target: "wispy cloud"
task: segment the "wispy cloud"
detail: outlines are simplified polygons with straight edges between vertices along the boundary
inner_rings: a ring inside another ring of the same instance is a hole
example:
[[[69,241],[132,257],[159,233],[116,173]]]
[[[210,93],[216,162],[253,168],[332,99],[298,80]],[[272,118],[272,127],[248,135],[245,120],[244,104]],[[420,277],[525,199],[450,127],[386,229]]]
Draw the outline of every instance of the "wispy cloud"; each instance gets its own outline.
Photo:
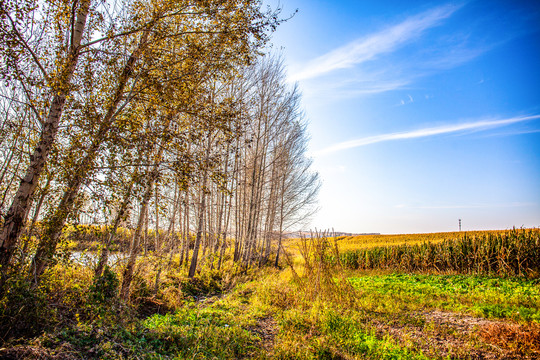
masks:
[[[395,106],[403,106],[407,104],[413,103],[414,101],[413,97],[409,94],[407,94],[408,99],[407,100],[401,99],[400,102]]]
[[[379,55],[392,52],[407,43],[421,36],[423,32],[442,23],[443,20],[449,17],[463,5],[447,4],[421,13],[408,18],[404,21],[396,25],[386,28],[381,31],[356,40],[332,51],[313,60],[303,69],[290,77],[294,80],[301,80],[315,78],[327,73],[340,69],[350,68],[358,64],[374,59]]]
[[[473,122],[432,127],[404,132],[397,132],[372,136],[365,137],[349,141],[341,142],[321,150],[315,153],[317,155],[325,154],[343,150],[382,142],[400,140],[428,137],[433,136],[475,130],[484,130],[532,120],[540,119],[540,115],[526,116],[495,120],[481,120]]]
[[[343,81],[332,83],[311,84],[310,86],[303,89],[303,95],[311,98],[332,99],[345,99],[382,93],[399,89],[405,89],[410,83],[407,79],[385,80],[365,80],[347,79]]]

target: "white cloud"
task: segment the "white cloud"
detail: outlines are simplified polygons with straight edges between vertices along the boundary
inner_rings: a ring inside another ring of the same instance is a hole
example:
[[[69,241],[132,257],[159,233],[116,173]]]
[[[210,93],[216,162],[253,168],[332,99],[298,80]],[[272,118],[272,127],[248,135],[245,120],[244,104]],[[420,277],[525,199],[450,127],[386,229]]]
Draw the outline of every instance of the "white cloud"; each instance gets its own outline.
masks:
[[[381,31],[356,40],[317,58],[308,63],[305,69],[291,76],[292,80],[301,80],[315,78],[338,69],[350,68],[358,64],[374,59],[379,55],[392,52],[407,43],[419,37],[425,31],[438,25],[445,19],[449,17],[463,5],[459,5],[447,4],[421,13],[408,18],[404,21],[396,25],[387,28]]]
[[[458,124],[439,126],[403,132],[399,132],[370,136],[348,141],[341,142],[314,153],[317,155],[325,154],[381,142],[399,140],[419,138],[459,132],[470,130],[481,130],[499,127],[516,123],[539,119],[540,115],[526,116],[495,120],[481,120],[473,122]]]

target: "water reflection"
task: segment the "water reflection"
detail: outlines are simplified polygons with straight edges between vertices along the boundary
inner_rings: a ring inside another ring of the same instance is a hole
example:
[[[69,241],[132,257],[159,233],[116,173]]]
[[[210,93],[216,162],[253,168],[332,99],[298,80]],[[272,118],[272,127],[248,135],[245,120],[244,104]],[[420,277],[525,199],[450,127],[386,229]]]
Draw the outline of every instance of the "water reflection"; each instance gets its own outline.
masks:
[[[78,251],[71,253],[70,260],[76,263],[87,266],[94,267],[96,266],[99,259],[99,252],[93,251]],[[114,266],[119,264],[123,264],[127,263],[128,253],[116,252],[114,253],[110,253],[108,257],[108,262],[109,266]]]

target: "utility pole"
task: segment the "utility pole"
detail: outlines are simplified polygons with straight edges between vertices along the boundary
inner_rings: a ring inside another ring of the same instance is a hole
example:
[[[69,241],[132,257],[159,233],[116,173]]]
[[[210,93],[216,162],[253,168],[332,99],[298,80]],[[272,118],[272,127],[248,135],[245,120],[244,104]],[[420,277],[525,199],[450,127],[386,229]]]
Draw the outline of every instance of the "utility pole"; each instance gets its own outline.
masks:
[[[461,219],[459,219],[459,230],[461,233]]]

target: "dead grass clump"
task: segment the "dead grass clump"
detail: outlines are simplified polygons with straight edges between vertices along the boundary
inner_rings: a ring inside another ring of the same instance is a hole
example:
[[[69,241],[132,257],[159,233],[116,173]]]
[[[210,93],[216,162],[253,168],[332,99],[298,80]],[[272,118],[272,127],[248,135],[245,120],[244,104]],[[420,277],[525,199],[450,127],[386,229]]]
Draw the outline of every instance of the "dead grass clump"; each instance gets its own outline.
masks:
[[[8,348],[4,348],[0,349],[0,358],[7,360],[30,360],[39,359],[62,360],[80,359],[73,350],[71,344],[65,343],[58,348],[53,350],[45,348],[40,345],[21,345]]]
[[[340,261],[340,254],[336,243],[331,243],[329,238],[325,232],[317,232],[312,234],[310,238],[301,238],[298,244],[298,251],[301,257],[303,263],[302,272],[299,274],[296,270],[289,256],[286,254],[287,260],[293,273],[293,279],[299,288],[298,296],[309,308],[315,300],[328,301],[332,303],[338,304],[345,308],[350,308],[354,307],[357,297],[357,291],[349,282],[344,274],[344,270]]]
[[[540,358],[540,325],[536,324],[529,324],[525,325],[515,324],[507,324],[497,323],[483,326],[480,331],[480,336],[486,343],[494,345],[506,351],[508,351],[516,355],[523,356],[530,358]]]
[[[272,281],[267,281],[263,284],[259,288],[257,293],[262,302],[276,308],[283,310],[294,308],[298,305],[298,300],[297,293],[295,293],[294,289],[291,285],[284,281],[279,281],[279,279]]]

